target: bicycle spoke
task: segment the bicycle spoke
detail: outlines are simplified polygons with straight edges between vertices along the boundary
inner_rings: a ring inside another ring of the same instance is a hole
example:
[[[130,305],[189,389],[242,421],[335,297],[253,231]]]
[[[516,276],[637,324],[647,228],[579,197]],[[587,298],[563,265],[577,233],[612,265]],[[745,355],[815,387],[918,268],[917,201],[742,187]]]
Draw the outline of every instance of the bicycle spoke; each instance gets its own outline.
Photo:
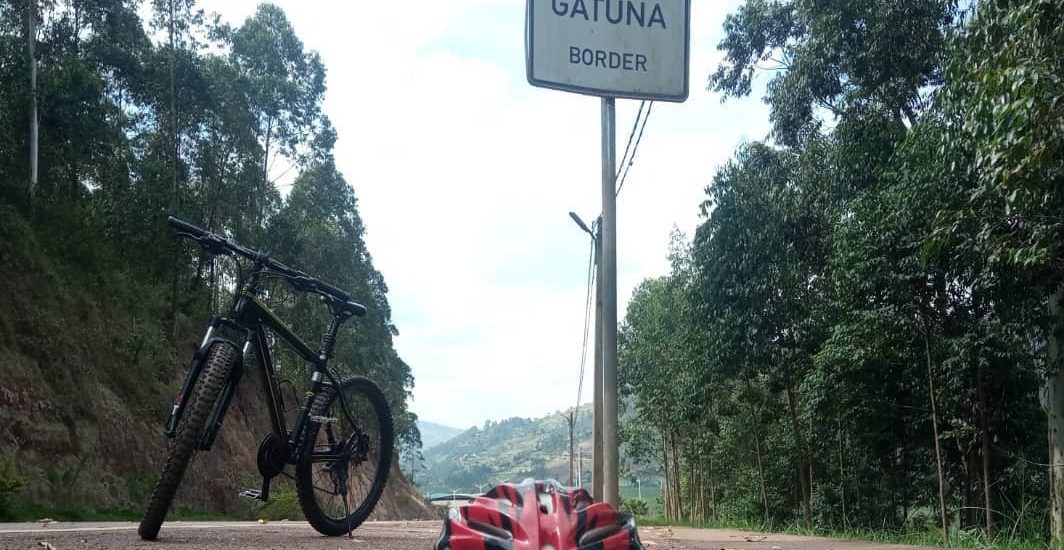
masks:
[[[362,394],[356,393],[344,396],[352,413],[357,419],[354,427],[344,414],[338,398],[324,416],[337,420],[323,424],[318,433],[313,453],[310,457],[313,486],[316,500],[324,513],[336,521],[345,522],[369,497],[377,471],[377,459],[380,447],[378,421],[370,405]],[[347,460],[338,461],[337,456]],[[314,457],[319,453],[326,456]]]

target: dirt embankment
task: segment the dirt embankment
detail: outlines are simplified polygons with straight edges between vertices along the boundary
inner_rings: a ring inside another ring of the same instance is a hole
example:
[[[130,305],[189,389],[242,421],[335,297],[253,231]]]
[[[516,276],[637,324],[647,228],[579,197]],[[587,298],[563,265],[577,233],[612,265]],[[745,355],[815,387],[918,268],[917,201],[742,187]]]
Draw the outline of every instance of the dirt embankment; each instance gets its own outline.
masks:
[[[142,510],[166,452],[167,439],[162,435],[162,423],[198,339],[204,320],[179,318],[177,332],[182,335],[176,348],[170,343],[167,300],[157,296],[158,288],[138,288],[131,278],[124,280],[79,271],[77,259],[54,260],[43,253],[28,225],[6,216],[0,226],[0,459],[14,454],[17,473],[27,483],[9,508],[43,514],[136,514]],[[239,490],[260,485],[255,463],[258,442],[270,429],[257,375],[246,375],[212,452],[197,454],[180,491],[176,507],[187,511],[247,515],[253,505],[237,497]],[[411,519],[436,517],[395,467],[379,509],[380,519]]]

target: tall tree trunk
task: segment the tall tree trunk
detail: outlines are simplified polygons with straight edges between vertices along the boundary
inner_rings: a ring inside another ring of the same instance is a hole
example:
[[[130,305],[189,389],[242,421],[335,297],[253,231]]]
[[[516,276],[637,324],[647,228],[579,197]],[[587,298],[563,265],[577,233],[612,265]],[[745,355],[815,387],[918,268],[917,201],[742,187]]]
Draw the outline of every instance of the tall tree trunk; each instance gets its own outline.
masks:
[[[176,46],[175,23],[175,0],[169,0],[168,4],[169,12],[169,50],[170,104],[171,185],[171,211],[176,213],[179,201],[178,190],[178,179],[177,174],[179,153],[176,96]]]
[[[688,494],[687,498],[690,503],[690,518],[693,522],[698,516],[698,503],[696,489],[697,485],[698,473],[696,467],[688,467]]]
[[[1046,382],[1048,425],[1048,434],[1051,523],[1050,535],[1053,547],[1057,548],[1064,547],[1064,469],[1064,403],[1064,369],[1061,369],[1061,339],[1064,335],[1064,320],[1062,308],[1064,300],[1064,283],[1056,287],[1049,300],[1049,308],[1052,319],[1051,331],[1048,340],[1048,346],[1050,370]]]
[[[976,499],[976,493],[974,489],[974,485],[977,478],[976,472],[977,468],[975,455],[972,452],[972,447],[965,448],[963,444],[958,439],[958,446],[962,454],[965,475],[964,480],[964,488],[963,513],[960,514],[961,518],[961,527],[965,529],[972,528],[978,528],[981,523],[978,516],[979,509],[979,504]]]
[[[266,128],[264,144],[264,157],[262,171],[262,176],[263,186],[262,193],[255,200],[257,204],[258,216],[256,226],[261,227],[265,221],[265,203],[266,191],[271,185],[269,178],[269,164],[273,122],[272,118],[268,118]]]
[[[699,494],[701,521],[704,523],[708,522],[709,518],[708,509],[708,505],[706,495],[706,467],[704,466],[700,466],[699,484]]]
[[[767,525],[769,521],[769,506],[767,494],[767,485],[764,473],[763,456],[761,445],[761,436],[760,431],[755,429],[755,447],[761,496],[763,507],[765,524]]]
[[[179,196],[177,172],[178,168],[178,138],[176,102],[176,56],[175,13],[174,0],[169,0],[168,4],[169,12],[169,39],[170,113],[170,154],[171,184],[170,215],[179,215]],[[171,338],[176,344],[177,336],[176,321],[181,254],[181,246],[174,245],[171,285],[171,303],[170,320]]]
[[[899,484],[901,488],[902,513],[901,517],[903,521],[908,518],[909,506],[909,489],[908,484]],[[900,466],[903,471],[907,471],[907,458],[908,454],[904,448],[902,448],[900,459]],[[895,483],[892,483],[892,496],[897,477],[892,460],[892,478],[895,482]],[[893,514],[893,508],[891,512]]]
[[[29,164],[30,169],[28,190],[31,203],[34,199],[38,184],[38,146],[39,120],[37,100],[37,65],[36,56],[37,0],[28,0],[26,14],[26,38],[30,78],[30,109],[29,147],[30,151]]]
[[[271,143],[272,125],[272,118],[267,119],[264,143],[264,154],[262,178],[263,182],[267,184],[269,183],[269,179],[268,175],[269,171],[269,159]]]
[[[691,520],[694,521],[697,516],[698,505],[696,493],[697,479],[698,474],[697,469],[693,467],[688,467],[688,499],[690,503],[690,512]]]
[[[990,475],[991,445],[989,429],[987,392],[985,381],[985,373],[980,369],[977,384],[977,390],[979,403],[981,442],[982,476],[982,485],[984,500],[986,534],[988,538],[992,537],[994,529],[992,511],[992,499],[990,489]]]
[[[842,420],[840,415],[838,421],[839,457],[839,480],[842,520],[843,526],[848,528],[848,523],[846,497],[845,472],[844,453],[844,437],[842,427]],[[892,507],[892,513],[894,512]]]
[[[673,512],[671,493],[672,489],[670,473],[670,463],[668,453],[667,437],[665,431],[661,430],[662,454],[662,459],[663,471],[665,479],[663,495],[662,501],[665,508],[665,515],[666,519],[675,519]]]
[[[682,501],[682,488],[679,463],[675,435],[670,434],[671,451],[673,464],[673,469],[675,509],[677,514],[677,519],[682,521],[684,518],[684,509]]]
[[[788,383],[786,391],[788,400],[789,413],[798,449],[800,461],[798,470],[805,527],[810,529],[812,525],[812,517],[810,496],[811,490],[810,484],[812,479],[810,474],[812,470],[810,465],[805,443],[800,427],[797,414],[797,404],[793,385]]]
[[[717,507],[715,489],[715,480],[712,457],[711,453],[707,460],[708,467],[709,489],[709,497],[710,519],[715,520],[717,519]]]
[[[932,423],[936,460],[941,526],[943,542],[948,541],[948,519],[946,506],[944,473],[938,423],[937,399],[934,381],[934,372],[931,355],[928,332],[929,328],[925,320],[923,328],[923,339],[925,347],[925,356],[930,398]]]

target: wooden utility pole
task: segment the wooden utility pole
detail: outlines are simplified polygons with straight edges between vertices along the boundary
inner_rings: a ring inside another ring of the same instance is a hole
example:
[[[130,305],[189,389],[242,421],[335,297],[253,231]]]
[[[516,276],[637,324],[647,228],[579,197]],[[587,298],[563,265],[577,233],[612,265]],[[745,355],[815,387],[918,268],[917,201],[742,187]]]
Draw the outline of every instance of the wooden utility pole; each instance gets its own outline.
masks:
[[[575,486],[582,488],[583,486],[583,473],[582,448],[579,446],[577,446],[577,481]]]
[[[603,500],[603,412],[602,405],[603,383],[603,361],[602,357],[603,343],[603,280],[601,235],[602,225],[602,220],[600,216],[593,225],[593,234],[595,266],[595,315],[593,385],[593,426],[592,449],[592,495],[595,501]]]
[[[574,418],[575,408],[565,417],[568,424],[569,432],[569,481],[568,485],[571,487],[575,486],[574,483],[575,456],[574,445]]]

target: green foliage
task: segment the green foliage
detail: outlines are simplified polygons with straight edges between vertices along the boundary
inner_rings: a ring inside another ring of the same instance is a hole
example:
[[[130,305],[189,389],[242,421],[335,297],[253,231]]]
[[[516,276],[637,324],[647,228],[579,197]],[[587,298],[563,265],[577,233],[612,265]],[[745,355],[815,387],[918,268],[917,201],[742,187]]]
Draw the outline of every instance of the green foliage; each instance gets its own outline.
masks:
[[[16,454],[13,450],[3,454],[0,458],[0,521],[8,521],[13,520],[11,507],[14,496],[22,490],[25,484],[24,478],[19,475],[16,470]]]
[[[395,333],[385,283],[365,245],[355,191],[336,166],[332,155],[337,133],[321,110],[326,72],[318,53],[307,50],[281,9],[266,3],[242,24],[231,28],[204,14],[193,0],[153,0],[148,21],[141,21],[141,3],[127,0],[61,0],[41,3],[36,46],[40,127],[39,182],[35,196],[29,197],[29,63],[24,22],[28,2],[0,2],[0,77],[6,85],[0,103],[0,258],[5,304],[15,315],[0,315],[0,351],[24,354],[55,396],[58,414],[75,434],[78,420],[95,421],[90,400],[76,399],[79,391],[90,391],[137,418],[159,414],[173,394],[172,382],[188,355],[187,343],[209,313],[225,309],[246,266],[211,257],[175,238],[165,223],[166,214],[175,215],[246,244],[269,251],[281,260],[351,291],[354,299],[369,306],[370,316],[347,323],[336,351],[337,370],[369,376],[382,386],[392,407],[399,444],[410,446],[419,442],[415,416],[406,408],[414,377],[392,345]],[[325,328],[327,313],[321,304],[280,285],[263,295],[300,335],[312,343]],[[72,472],[53,465],[48,475],[30,481],[46,499],[57,499]],[[300,383],[307,371],[290,353],[276,349],[282,373]],[[71,325],[93,327],[75,341],[60,341]],[[5,438],[28,428],[23,417],[0,429]],[[101,357],[99,372],[83,372],[83,357]],[[87,456],[94,452],[63,441],[56,445]],[[86,490],[89,511],[97,498]],[[107,495],[111,507],[121,497]]]
[[[304,518],[295,489],[289,483],[271,490],[269,501],[264,503],[255,503],[254,519],[279,520],[303,520]]]
[[[1046,421],[1039,399],[1044,373],[1058,373],[1049,342],[1062,324],[1044,314],[1047,299],[1063,281],[1061,184],[1064,174],[1062,69],[1064,13],[1057,1],[1027,0],[959,5],[951,1],[821,2],[749,0],[725,22],[724,57],[709,86],[727,97],[751,94],[757,77],[772,70],[764,98],[771,108],[772,141],[745,143],[715,175],[702,207],[704,216],[684,261],[674,261],[671,274],[642,282],[630,301],[620,340],[620,377],[635,409],[621,433],[636,460],[660,467],[667,477],[663,511],[670,521],[753,523],[838,533],[884,530],[897,540],[976,545],[1038,543],[1046,539],[1048,471],[1035,465],[1047,456]]]
[[[647,500],[636,498],[622,498],[620,505],[620,510],[631,514],[638,517],[646,516],[649,510]]]
[[[916,114],[924,105],[926,88],[942,82],[942,61],[947,49],[947,32],[958,17],[956,1],[948,0],[906,0],[898,2],[854,2],[845,0],[812,2],[796,0],[750,0],[724,21],[725,37],[719,45],[725,59],[709,79],[710,88],[730,96],[749,95],[755,76],[767,70],[776,71],[767,86],[766,102],[770,105],[774,134],[784,145],[795,146],[821,129],[824,117],[846,118],[856,109],[872,107],[915,121]]]
[[[81,483],[81,477],[84,472],[87,461],[87,455],[75,463],[64,465],[58,464],[44,468],[44,484],[47,491],[47,500],[51,505],[56,515],[75,518],[81,516],[88,507],[83,502],[83,489]]]

